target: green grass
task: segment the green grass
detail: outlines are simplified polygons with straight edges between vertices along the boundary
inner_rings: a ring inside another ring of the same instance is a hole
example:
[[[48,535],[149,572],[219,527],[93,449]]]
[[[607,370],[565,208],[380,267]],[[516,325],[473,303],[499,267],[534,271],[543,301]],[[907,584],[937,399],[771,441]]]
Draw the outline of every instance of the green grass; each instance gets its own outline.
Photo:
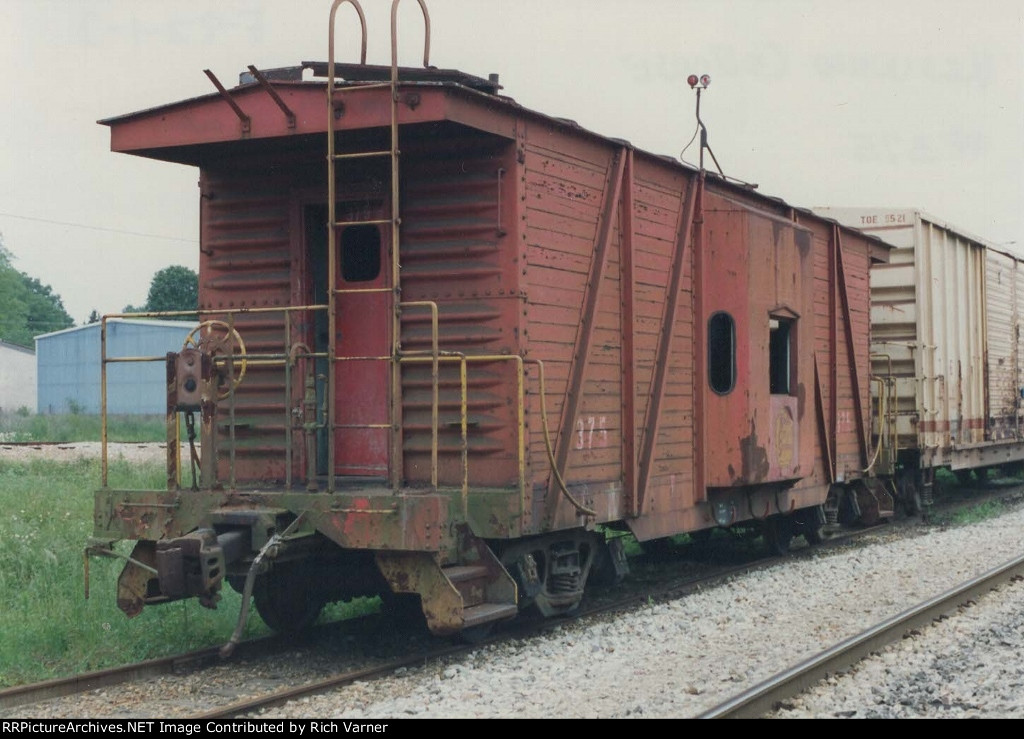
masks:
[[[73,413],[60,415],[40,414],[30,414],[23,409],[17,412],[0,412],[0,441],[15,442],[62,442],[99,441],[101,437],[101,419],[99,415]],[[166,437],[166,421],[162,415],[120,415],[108,417],[108,440],[122,442],[151,442],[164,441]]]
[[[0,687],[64,676],[221,643],[231,635],[240,605],[239,596],[227,587],[218,611],[203,609],[194,599],[145,609],[139,617],[129,620],[116,608],[116,580],[123,563],[112,559],[90,559],[90,600],[84,598],[83,549],[92,531],[93,490],[100,475],[97,461],[84,460],[70,463],[35,461],[28,463],[0,462],[0,587],[4,603],[0,616]],[[110,471],[112,486],[160,488],[164,474],[161,464],[141,465],[113,462]],[[249,635],[267,631],[258,618],[251,619]]]
[[[0,592],[4,593],[0,615],[0,688],[95,670],[222,644],[232,635],[240,609],[240,596],[225,584],[217,610],[204,609],[195,599],[148,607],[137,617],[129,620],[116,606],[116,582],[124,562],[112,558],[90,558],[90,599],[84,599],[83,550],[92,533],[93,491],[98,487],[99,461],[83,460],[67,463],[40,461],[13,463],[0,460]],[[111,488],[158,489],[164,485],[164,469],[159,463],[140,465],[117,460],[110,465]],[[334,619],[377,609],[376,598],[367,602],[335,605],[326,610],[323,619]],[[270,633],[253,610],[243,639]],[[131,542],[121,542],[117,550],[128,553]]]
[[[942,520],[941,523],[953,526],[959,526],[972,524],[998,517],[1003,511],[1003,504],[998,500],[989,500],[977,504],[961,508]]]

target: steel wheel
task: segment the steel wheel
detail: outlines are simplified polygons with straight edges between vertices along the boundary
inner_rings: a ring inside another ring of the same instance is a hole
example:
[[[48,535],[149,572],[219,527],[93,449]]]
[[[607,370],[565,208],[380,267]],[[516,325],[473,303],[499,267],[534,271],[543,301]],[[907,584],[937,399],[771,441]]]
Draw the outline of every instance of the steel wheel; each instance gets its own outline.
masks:
[[[253,593],[256,609],[263,621],[275,632],[293,634],[306,630],[316,622],[325,604],[322,596],[309,586],[305,578],[294,579],[277,573],[258,577],[254,585]]]

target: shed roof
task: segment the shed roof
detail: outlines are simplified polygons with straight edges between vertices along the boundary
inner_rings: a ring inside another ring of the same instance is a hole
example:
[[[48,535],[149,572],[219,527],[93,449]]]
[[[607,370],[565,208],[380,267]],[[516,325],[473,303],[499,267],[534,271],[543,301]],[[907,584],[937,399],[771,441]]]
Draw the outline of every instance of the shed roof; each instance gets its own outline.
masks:
[[[151,319],[112,318],[107,320],[107,324],[131,324],[135,326],[140,326],[154,328],[169,328],[188,329],[192,324],[188,321],[157,320]],[[36,341],[62,335],[89,330],[99,330],[101,323],[92,323],[35,336]]]
[[[35,351],[33,349],[2,340],[0,340],[0,348],[24,353],[30,355],[34,355]]]

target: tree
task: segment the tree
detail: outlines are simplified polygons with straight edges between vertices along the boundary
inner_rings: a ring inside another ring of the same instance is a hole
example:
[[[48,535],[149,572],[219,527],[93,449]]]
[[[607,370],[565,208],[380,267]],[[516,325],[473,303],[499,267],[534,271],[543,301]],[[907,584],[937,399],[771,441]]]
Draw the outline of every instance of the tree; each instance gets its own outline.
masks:
[[[71,327],[74,322],[63,306],[60,296],[54,293],[49,285],[44,285],[37,279],[16,270],[11,264],[11,255],[4,247],[0,235],[0,339],[32,348],[35,336]]]
[[[146,303],[140,307],[129,305],[125,307],[123,312],[153,312],[198,310],[198,276],[196,272],[186,267],[177,265],[164,268],[156,273],[152,278]]]

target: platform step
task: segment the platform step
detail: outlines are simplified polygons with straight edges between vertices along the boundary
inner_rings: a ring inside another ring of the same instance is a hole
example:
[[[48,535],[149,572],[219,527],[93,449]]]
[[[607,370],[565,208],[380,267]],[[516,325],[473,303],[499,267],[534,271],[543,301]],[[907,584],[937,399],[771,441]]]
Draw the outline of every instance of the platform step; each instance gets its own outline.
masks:
[[[515,604],[482,603],[465,609],[463,613],[464,619],[464,628],[469,628],[487,623],[514,618],[519,610]]]
[[[443,574],[461,595],[465,607],[475,606],[484,603],[487,599],[487,589],[489,574],[487,568],[481,565],[455,565],[441,569]]]

